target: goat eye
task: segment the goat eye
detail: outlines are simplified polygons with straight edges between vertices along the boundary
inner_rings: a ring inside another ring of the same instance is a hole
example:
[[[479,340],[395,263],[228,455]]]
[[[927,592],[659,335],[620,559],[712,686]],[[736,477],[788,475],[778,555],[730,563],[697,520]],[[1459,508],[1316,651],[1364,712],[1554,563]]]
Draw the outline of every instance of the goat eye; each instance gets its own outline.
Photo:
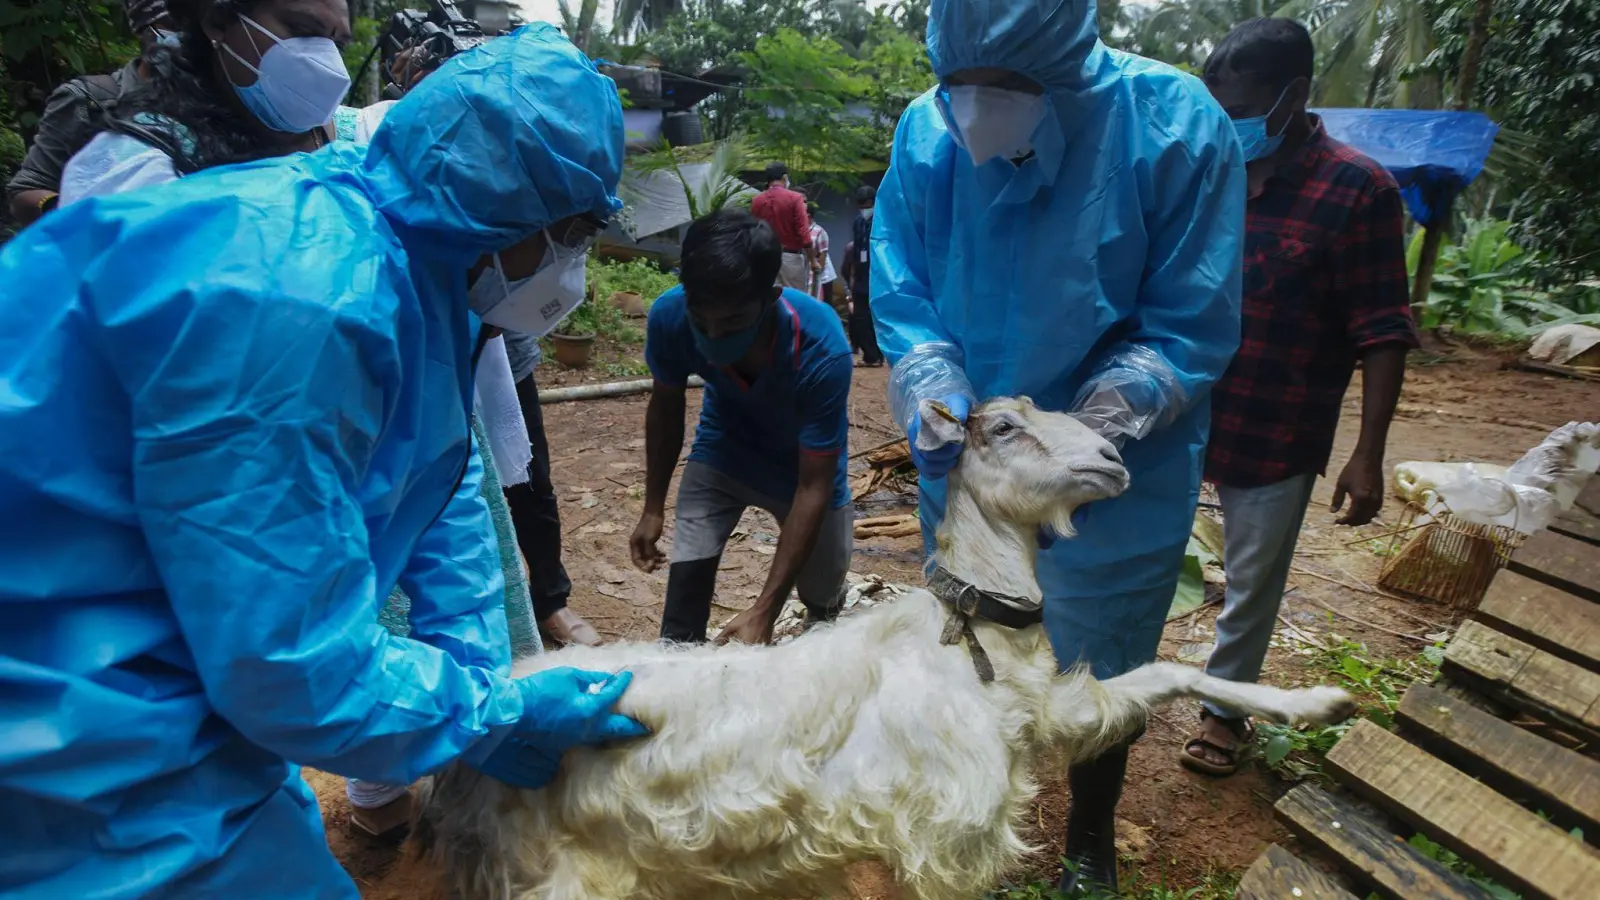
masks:
[[[1015,426],[1008,422],[1002,421],[995,426],[992,430],[992,434],[998,437],[1002,437],[1009,434],[1015,430]]]

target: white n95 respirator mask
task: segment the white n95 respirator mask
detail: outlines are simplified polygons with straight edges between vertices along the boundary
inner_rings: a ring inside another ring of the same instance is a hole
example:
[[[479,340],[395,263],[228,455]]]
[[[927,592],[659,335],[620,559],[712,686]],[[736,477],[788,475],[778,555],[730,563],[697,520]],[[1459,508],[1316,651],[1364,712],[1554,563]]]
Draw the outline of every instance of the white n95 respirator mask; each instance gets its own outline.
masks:
[[[534,275],[510,282],[505,276],[499,254],[495,254],[493,267],[481,273],[469,289],[469,308],[486,323],[519,333],[542,337],[550,332],[583,301],[586,294],[586,252],[565,247],[553,240],[546,230],[546,253]]]
[[[936,102],[956,143],[967,151],[977,166],[996,158],[1017,159],[1027,156],[1033,150],[1032,137],[1046,114],[1046,98],[1042,95],[985,86],[957,85],[938,91]]]

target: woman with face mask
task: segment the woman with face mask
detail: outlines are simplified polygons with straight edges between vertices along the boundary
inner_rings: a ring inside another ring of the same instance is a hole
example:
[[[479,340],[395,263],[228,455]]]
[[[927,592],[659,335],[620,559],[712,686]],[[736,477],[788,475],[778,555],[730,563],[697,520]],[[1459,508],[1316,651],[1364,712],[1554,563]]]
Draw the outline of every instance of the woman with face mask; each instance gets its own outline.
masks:
[[[552,28],[537,24],[456,57],[392,109],[367,148],[338,143],[322,151],[198,173],[163,187],[61,208],[0,251],[0,380],[21,389],[0,414],[0,597],[11,625],[0,637],[0,730],[11,737],[0,756],[0,840],[13,864],[0,867],[0,893],[8,897],[357,898],[357,888],[328,852],[320,812],[297,767],[401,785],[458,760],[523,789],[548,784],[570,747],[643,736],[640,724],[614,710],[630,676],[562,669],[512,681],[501,573],[468,426],[480,320],[526,329],[546,315],[533,291],[545,269],[570,279],[584,226],[615,212],[625,139],[616,86]],[[390,634],[376,615],[395,584],[413,598],[409,639]],[[500,288],[476,290],[468,272],[484,255],[501,262],[484,271]],[[543,243],[538,269],[519,269],[507,251]]]
[[[213,166],[317,149],[339,137],[331,122],[351,83],[339,51],[351,39],[345,0],[169,0],[168,13],[177,28],[173,46],[160,48],[150,56],[151,78],[119,103],[108,129],[71,159],[63,176],[61,204],[168,181]]]
[[[1183,561],[1195,510],[1208,424],[1208,394],[1239,344],[1245,170],[1231,122],[1196,79],[1156,62],[1108,49],[1099,39],[1093,0],[932,0],[926,44],[940,86],[911,104],[898,126],[890,169],[879,189],[872,233],[871,301],[880,344],[892,364],[891,404],[898,422],[914,437],[920,399],[940,400],[962,420],[976,399],[1021,393],[1047,409],[1069,411],[1120,448],[1133,485],[1125,494],[1084,509],[1072,541],[1041,534],[1037,572],[1044,596],[1041,616],[1062,669],[1084,663],[1101,679],[1153,661]],[[1072,812],[1067,826],[1065,892],[1096,885],[1116,891],[1115,813],[1129,756],[1126,745],[1071,768]],[[921,474],[923,529],[930,537],[944,510],[944,475],[958,462],[962,442],[912,452]]]

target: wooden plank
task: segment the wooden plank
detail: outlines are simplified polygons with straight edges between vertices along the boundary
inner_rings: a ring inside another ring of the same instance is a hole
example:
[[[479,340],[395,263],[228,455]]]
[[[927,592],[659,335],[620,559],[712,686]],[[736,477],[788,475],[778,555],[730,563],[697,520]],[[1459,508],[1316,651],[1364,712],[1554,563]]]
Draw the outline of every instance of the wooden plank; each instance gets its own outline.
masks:
[[[1532,734],[1427,685],[1415,684],[1407,691],[1396,713],[1404,732],[1472,776],[1549,814],[1554,822],[1563,827],[1580,826],[1586,835],[1600,837],[1600,763]]]
[[[1600,671],[1600,604],[1596,604],[1509,570],[1503,570],[1496,575],[1474,617],[1490,624],[1497,630],[1592,671]]]
[[[1237,900],[1356,900],[1353,896],[1340,887],[1332,878],[1275,844],[1270,844],[1265,851],[1252,865],[1241,880],[1235,896]]]
[[[1600,675],[1539,650],[1530,644],[1500,633],[1480,622],[1468,621],[1463,623],[1446,649],[1444,663],[1447,674],[1515,707],[1549,719],[1587,739],[1600,743]]]
[[[1359,721],[1330,752],[1326,761],[1344,783],[1529,899],[1566,900],[1593,895],[1594,886],[1600,885],[1600,854],[1514,802],[1368,720]]]
[[[1360,884],[1395,900],[1488,900],[1490,893],[1417,852],[1402,839],[1349,804],[1309,784],[1301,784],[1282,797],[1275,806],[1276,814],[1300,837],[1336,859]]]
[[[1510,568],[1515,572],[1565,591],[1571,592],[1591,601],[1600,602],[1600,549],[1572,537],[1547,530],[1534,535],[1511,557]]]
[[[1574,507],[1565,513],[1551,525],[1551,529],[1594,545],[1600,545],[1600,476],[1593,476],[1576,500]]]

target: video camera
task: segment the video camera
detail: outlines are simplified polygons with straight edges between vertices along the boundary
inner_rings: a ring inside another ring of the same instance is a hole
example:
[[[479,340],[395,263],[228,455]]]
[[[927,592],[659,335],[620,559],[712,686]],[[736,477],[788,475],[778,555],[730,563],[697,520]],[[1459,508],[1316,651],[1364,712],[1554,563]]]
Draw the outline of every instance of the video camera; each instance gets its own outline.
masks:
[[[381,51],[381,69],[385,83],[382,94],[385,99],[393,100],[401,97],[410,84],[396,83],[393,62],[398,55],[409,48],[415,50],[409,64],[425,71],[436,67],[446,59],[489,40],[496,35],[486,34],[477,21],[464,15],[454,0],[430,0],[429,10],[406,9],[396,12],[379,41]]]

